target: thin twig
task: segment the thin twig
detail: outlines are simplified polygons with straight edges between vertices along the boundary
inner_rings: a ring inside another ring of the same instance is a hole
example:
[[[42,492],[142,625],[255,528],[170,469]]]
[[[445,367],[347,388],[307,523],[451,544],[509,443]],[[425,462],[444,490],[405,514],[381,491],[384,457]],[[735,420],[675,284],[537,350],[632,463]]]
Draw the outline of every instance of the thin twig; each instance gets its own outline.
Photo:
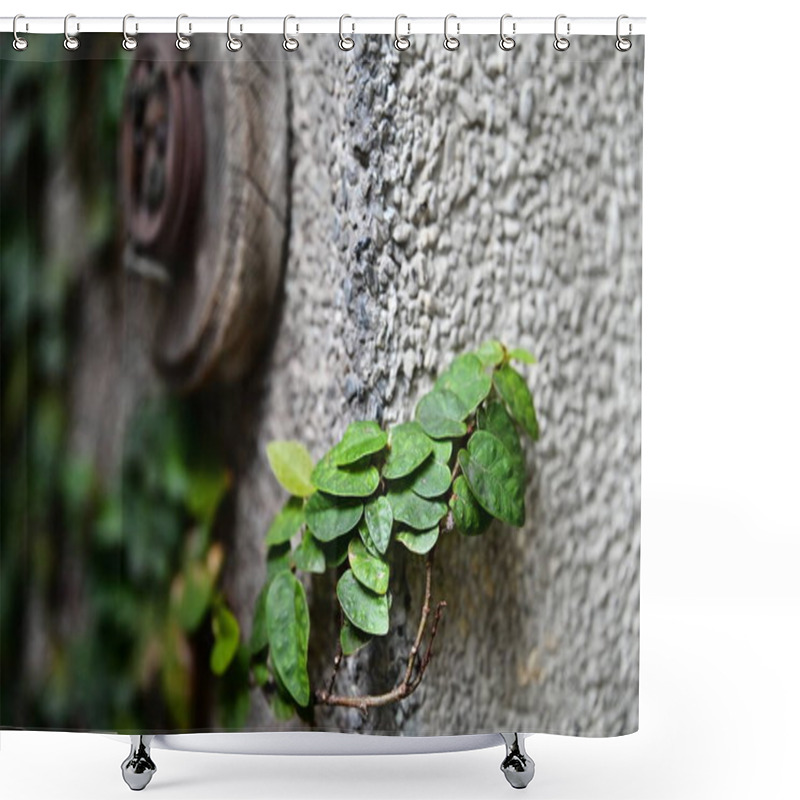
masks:
[[[321,704],[358,708],[364,715],[368,708],[383,706],[403,699],[411,694],[419,685],[433,655],[433,644],[438,628],[439,621],[446,604],[443,600],[437,606],[425,655],[418,664],[419,653],[427,626],[431,608],[432,580],[434,547],[426,557],[425,595],[423,601],[417,633],[409,654],[403,679],[391,690],[381,695],[345,696],[332,694],[332,683],[328,690],[317,690],[315,699]]]

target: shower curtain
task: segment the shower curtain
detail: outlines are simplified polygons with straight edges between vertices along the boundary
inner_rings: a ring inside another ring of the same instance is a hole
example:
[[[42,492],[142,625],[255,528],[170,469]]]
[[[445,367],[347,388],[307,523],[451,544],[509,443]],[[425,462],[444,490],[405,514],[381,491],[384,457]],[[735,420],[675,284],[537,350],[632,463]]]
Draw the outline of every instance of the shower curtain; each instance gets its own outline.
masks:
[[[444,49],[441,36],[414,36],[402,52],[387,36],[359,36],[349,51],[333,35],[308,35],[288,51],[281,36],[244,36],[241,50],[228,50],[225,36],[196,34],[182,52],[171,35],[141,34],[135,50],[122,49],[119,35],[85,34],[73,53],[55,36],[33,37],[24,53],[0,39],[2,526],[0,533],[0,727],[145,732],[322,730],[414,736],[519,731],[601,736],[629,733],[638,728],[641,359],[641,188],[644,37],[620,53],[609,36],[577,36],[560,52],[549,36],[525,36],[506,52],[494,36],[464,36],[457,50]]]

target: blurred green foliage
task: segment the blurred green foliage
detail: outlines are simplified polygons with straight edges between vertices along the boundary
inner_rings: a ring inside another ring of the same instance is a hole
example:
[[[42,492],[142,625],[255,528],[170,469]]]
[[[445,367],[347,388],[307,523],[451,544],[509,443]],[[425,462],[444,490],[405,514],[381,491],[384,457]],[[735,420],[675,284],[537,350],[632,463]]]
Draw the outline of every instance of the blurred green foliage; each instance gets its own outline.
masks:
[[[0,60],[0,428],[1,487],[0,546],[0,725],[46,728],[133,730],[188,727],[209,713],[196,697],[216,698],[223,724],[240,727],[247,712],[247,658],[216,583],[224,559],[221,545],[212,541],[213,520],[230,479],[209,437],[197,436],[202,424],[194,401],[168,396],[153,399],[133,411],[128,424],[119,471],[110,476],[70,451],[70,371],[81,298],[81,281],[120,268],[116,187],[118,128],[130,55],[121,50],[117,37],[97,36],[86,42],[80,58],[64,60],[59,37],[37,37],[35,56]],[[47,184],[65,164],[81,207],[81,235],[89,266],[76,267],[63,249],[46,241]]]

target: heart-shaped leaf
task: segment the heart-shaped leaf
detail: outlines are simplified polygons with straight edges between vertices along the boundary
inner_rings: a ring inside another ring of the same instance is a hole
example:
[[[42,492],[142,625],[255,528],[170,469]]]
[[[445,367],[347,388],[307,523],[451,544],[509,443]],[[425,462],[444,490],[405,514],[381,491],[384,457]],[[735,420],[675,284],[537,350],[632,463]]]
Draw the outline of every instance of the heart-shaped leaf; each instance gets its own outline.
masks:
[[[310,685],[307,667],[307,659],[310,623],[304,587],[291,572],[283,572],[272,582],[267,599],[267,625],[272,663],[282,682],[295,701],[301,706],[306,706],[310,698]]]
[[[348,552],[350,566],[354,574],[361,584],[377,594],[382,595],[388,590],[389,580],[389,565],[384,560],[369,553],[360,538],[354,537],[350,541]]]
[[[270,465],[277,479],[282,486],[293,495],[301,497],[306,497],[313,493],[314,487],[311,481],[313,462],[309,453],[302,443],[295,441],[274,441],[267,445],[267,454]]]
[[[387,496],[392,508],[394,519],[407,525],[417,530],[426,530],[436,525],[447,512],[447,506],[444,502],[423,498],[418,495],[409,487],[390,490]]]
[[[372,637],[355,627],[347,620],[345,620],[340,633],[340,641],[342,648],[342,655],[347,656],[352,655],[371,641]]]
[[[447,439],[433,440],[433,459],[443,464],[448,464],[452,454],[453,444],[451,440]]]
[[[388,435],[373,421],[357,421],[349,425],[342,439],[328,454],[333,464],[339,466],[343,466],[352,464],[367,456],[380,451],[387,445]]]
[[[331,496],[321,492],[316,492],[307,500],[305,508],[305,517],[306,523],[313,534],[319,542],[329,542],[349,532],[358,524],[363,512],[363,503],[356,499],[344,499]]]
[[[491,523],[491,517],[479,504],[472,493],[464,477],[459,474],[453,485],[453,493],[449,503],[455,525],[460,532],[467,535],[477,535],[483,533]]]
[[[334,465],[329,453],[318,463],[312,472],[311,477],[312,482],[317,489],[332,495],[344,497],[366,497],[372,494],[378,486],[380,479],[378,471],[374,466],[368,465],[360,467],[341,467]]]
[[[499,365],[505,357],[505,351],[503,346],[498,340],[490,340],[483,343],[478,350],[476,355],[484,367],[489,366],[493,367]]]
[[[451,487],[451,472],[448,466],[431,458],[412,474],[410,486],[415,493],[424,498],[433,498],[441,496]]]
[[[424,531],[402,530],[397,534],[397,540],[413,553],[422,555],[428,553],[434,546],[438,540],[439,536],[439,525]]]
[[[456,394],[445,389],[437,389],[422,397],[416,408],[415,418],[427,435],[434,439],[455,438],[465,435],[467,428],[463,421],[469,412]]]
[[[383,468],[383,476],[388,479],[399,479],[409,474],[427,459],[433,448],[433,443],[416,421],[397,425],[392,428],[390,434],[390,450]]]
[[[382,554],[386,552],[390,540],[393,522],[393,514],[391,505],[385,496],[379,496],[369,501],[365,506],[364,516],[370,540],[377,551]]]
[[[497,437],[485,430],[478,430],[471,436],[466,450],[461,450],[458,455],[460,467],[472,493],[483,508],[493,516],[517,526],[521,526],[525,520],[524,497],[524,473],[515,467],[509,452]]]
[[[325,572],[326,566],[325,554],[320,544],[308,529],[304,534],[300,543],[293,552],[293,558],[296,565],[299,570],[307,572],[321,574]]]
[[[296,496],[289,499],[274,519],[266,535],[266,545],[274,545],[289,541],[302,525],[304,520],[303,500]]]
[[[494,373],[494,384],[500,396],[505,402],[512,417],[534,440],[538,439],[539,433],[538,423],[530,390],[521,375],[514,369],[510,365],[506,364]]]
[[[509,358],[527,364],[533,364],[537,363],[536,357],[529,351],[523,348],[512,348],[508,353]]]
[[[389,629],[389,603],[388,594],[379,595],[363,587],[351,570],[347,570],[340,579],[337,585],[336,592],[343,611],[348,620],[361,631],[372,635],[383,636],[387,634]]]
[[[503,443],[512,459],[514,466],[524,472],[525,466],[525,460],[517,429],[512,419],[508,413],[503,403],[496,401],[491,401],[483,408],[479,409],[477,417],[478,427],[495,435]]]
[[[457,395],[466,412],[465,416],[472,413],[477,407],[488,395],[491,389],[492,382],[491,378],[486,372],[480,359],[475,354],[465,354],[456,358],[445,372],[440,376],[435,385],[436,390],[447,390]]]

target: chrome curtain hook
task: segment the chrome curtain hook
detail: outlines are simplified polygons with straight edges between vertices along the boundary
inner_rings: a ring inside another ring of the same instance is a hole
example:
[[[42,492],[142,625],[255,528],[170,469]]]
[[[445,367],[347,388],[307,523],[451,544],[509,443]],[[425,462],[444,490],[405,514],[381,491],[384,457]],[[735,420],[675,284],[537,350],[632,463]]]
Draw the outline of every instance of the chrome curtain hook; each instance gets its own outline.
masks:
[[[24,15],[19,14],[14,16],[12,29],[13,33],[13,40],[12,45],[16,51],[24,51],[28,45],[28,41],[24,38],[20,37],[18,31],[18,20],[25,19]],[[25,22],[25,30],[28,31],[28,24]]]
[[[290,20],[296,19],[293,15],[288,15],[284,18],[283,33],[284,36],[283,47],[285,51],[290,52],[297,50],[299,46],[299,42],[297,38],[289,36],[288,31],[288,24]]]
[[[354,38],[344,35],[344,21],[348,19],[352,19],[351,15],[345,14],[340,17],[339,24],[339,39],[338,46],[343,51],[349,51],[353,49],[355,45]],[[354,30],[354,25],[351,25],[351,30]]]
[[[456,21],[456,35],[452,37],[449,33],[449,21],[458,17],[454,14],[449,14],[445,16],[444,25],[444,39],[443,46],[450,51],[455,51],[460,45],[460,41],[457,36],[460,32],[460,23]]]
[[[188,18],[188,14],[179,14],[176,19],[176,48],[182,51],[188,50],[191,44],[190,39],[181,33],[181,20]],[[189,31],[191,34],[192,27],[190,22],[189,25]]]
[[[569,39],[559,34],[559,21],[568,17],[564,14],[560,14],[555,17],[554,28],[554,39],[553,46],[557,51],[562,52],[568,49],[570,45]],[[567,21],[567,34],[570,34],[570,23]]]
[[[122,28],[122,47],[127,51],[131,51],[136,49],[138,43],[135,35],[131,36],[127,31],[127,24],[129,19],[135,19],[134,15],[128,14],[123,17]],[[138,34],[138,23],[135,23],[134,29]]]
[[[515,39],[513,38],[516,34],[516,23],[512,21],[512,34],[510,35],[506,34],[504,28],[506,19],[512,19],[512,14],[505,14],[501,16],[500,23],[500,38],[499,47],[505,51],[509,51],[515,47],[516,43]]]
[[[75,14],[67,14],[64,19],[64,40],[63,45],[66,50],[71,51],[77,50],[80,45],[79,39],[69,33],[69,20],[77,18]],[[79,23],[76,23],[76,34],[80,29]]]
[[[232,22],[239,19],[239,17],[235,15],[228,16],[227,29],[227,35],[228,39],[226,45],[227,49],[231,52],[237,52],[242,48],[243,44],[242,40],[233,36],[232,31]],[[240,32],[242,31],[242,27],[240,24]]]
[[[401,52],[407,50],[410,46],[410,41],[408,37],[410,33],[410,23],[406,23],[407,27],[407,34],[403,37],[399,31],[399,24],[401,19],[407,19],[406,15],[402,14],[395,17],[395,34],[394,45],[395,49]]]
[[[621,24],[622,20],[630,19],[627,15],[621,15],[617,18],[616,27],[616,38],[615,47],[620,52],[626,52],[630,50],[632,46],[632,40],[621,35]],[[632,24],[628,23],[628,35],[632,34]]]

